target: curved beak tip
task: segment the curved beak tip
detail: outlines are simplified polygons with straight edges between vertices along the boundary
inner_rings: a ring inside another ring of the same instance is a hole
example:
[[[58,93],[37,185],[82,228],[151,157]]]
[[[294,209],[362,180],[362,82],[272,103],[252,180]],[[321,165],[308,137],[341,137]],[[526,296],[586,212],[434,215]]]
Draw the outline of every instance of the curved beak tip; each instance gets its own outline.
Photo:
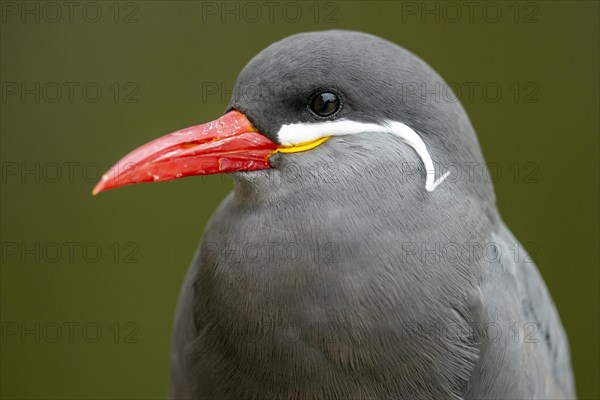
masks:
[[[95,196],[104,190],[103,189],[102,181],[101,181],[94,187],[92,191],[92,195]]]

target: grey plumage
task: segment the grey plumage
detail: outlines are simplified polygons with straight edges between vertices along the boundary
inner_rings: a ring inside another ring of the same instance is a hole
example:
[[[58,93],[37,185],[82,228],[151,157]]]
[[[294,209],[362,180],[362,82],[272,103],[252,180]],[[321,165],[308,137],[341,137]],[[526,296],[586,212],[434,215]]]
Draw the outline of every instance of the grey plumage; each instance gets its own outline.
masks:
[[[375,131],[334,138],[307,152],[271,156],[272,169],[232,174],[236,187],[213,215],[184,282],[177,311],[173,341],[171,397],[178,398],[235,399],[289,398],[306,399],[423,399],[568,398],[575,396],[567,341],[552,301],[534,264],[526,261],[523,250],[517,260],[511,247],[518,243],[501,220],[474,131],[460,103],[444,99],[423,99],[421,92],[398,90],[408,84],[444,85],[444,81],[423,61],[402,48],[374,36],[349,31],[329,31],[294,35],[270,46],[254,58],[241,72],[229,109],[240,109],[262,133],[275,141],[281,124],[322,122],[304,108],[316,89],[332,89],[341,94],[345,105],[335,118],[361,122],[400,121],[417,131],[439,165],[480,166],[427,192],[423,186],[425,171],[414,150],[392,135]],[[249,83],[265,89],[250,96],[241,94]],[[459,257],[450,257],[450,251],[459,251]],[[480,249],[464,253],[471,246]]]

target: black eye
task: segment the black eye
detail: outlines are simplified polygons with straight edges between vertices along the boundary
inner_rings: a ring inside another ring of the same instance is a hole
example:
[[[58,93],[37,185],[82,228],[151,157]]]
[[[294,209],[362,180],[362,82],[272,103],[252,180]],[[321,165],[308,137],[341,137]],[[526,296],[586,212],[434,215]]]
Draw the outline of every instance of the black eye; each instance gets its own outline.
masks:
[[[327,117],[332,115],[338,111],[340,107],[340,101],[337,95],[333,93],[329,92],[322,92],[314,96],[310,104],[310,109],[318,116],[323,117]]]

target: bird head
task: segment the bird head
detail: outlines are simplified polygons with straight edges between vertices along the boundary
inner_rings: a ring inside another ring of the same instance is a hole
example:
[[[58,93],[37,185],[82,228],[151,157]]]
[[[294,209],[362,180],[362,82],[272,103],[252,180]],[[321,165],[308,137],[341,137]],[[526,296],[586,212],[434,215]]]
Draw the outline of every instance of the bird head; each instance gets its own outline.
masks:
[[[225,114],[212,122],[183,129],[156,139],[131,152],[108,171],[94,189],[94,194],[110,189],[135,183],[166,181],[188,176],[230,172],[236,181],[245,182],[288,172],[301,177],[304,173],[314,175],[315,164],[325,165],[340,164],[339,168],[329,168],[341,179],[355,179],[357,175],[382,179],[393,186],[418,181],[418,190],[425,193],[433,191],[445,181],[456,192],[478,191],[481,196],[493,197],[491,185],[482,179],[446,179],[465,162],[484,163],[472,126],[460,103],[440,76],[422,60],[406,50],[386,40],[364,33],[334,30],[293,35],[269,46],[252,59],[240,74]]]

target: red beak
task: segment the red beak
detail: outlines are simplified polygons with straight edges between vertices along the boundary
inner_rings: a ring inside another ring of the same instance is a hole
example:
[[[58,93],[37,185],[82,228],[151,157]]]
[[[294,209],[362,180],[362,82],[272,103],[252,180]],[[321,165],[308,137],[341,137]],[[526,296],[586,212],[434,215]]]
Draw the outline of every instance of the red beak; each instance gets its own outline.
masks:
[[[187,176],[255,170],[270,168],[268,158],[280,146],[258,132],[243,114],[234,110],[211,122],[177,131],[159,138],[144,145],[130,153],[118,162],[104,175],[93,191],[94,195],[102,191],[140,182],[155,182],[171,180]]]

